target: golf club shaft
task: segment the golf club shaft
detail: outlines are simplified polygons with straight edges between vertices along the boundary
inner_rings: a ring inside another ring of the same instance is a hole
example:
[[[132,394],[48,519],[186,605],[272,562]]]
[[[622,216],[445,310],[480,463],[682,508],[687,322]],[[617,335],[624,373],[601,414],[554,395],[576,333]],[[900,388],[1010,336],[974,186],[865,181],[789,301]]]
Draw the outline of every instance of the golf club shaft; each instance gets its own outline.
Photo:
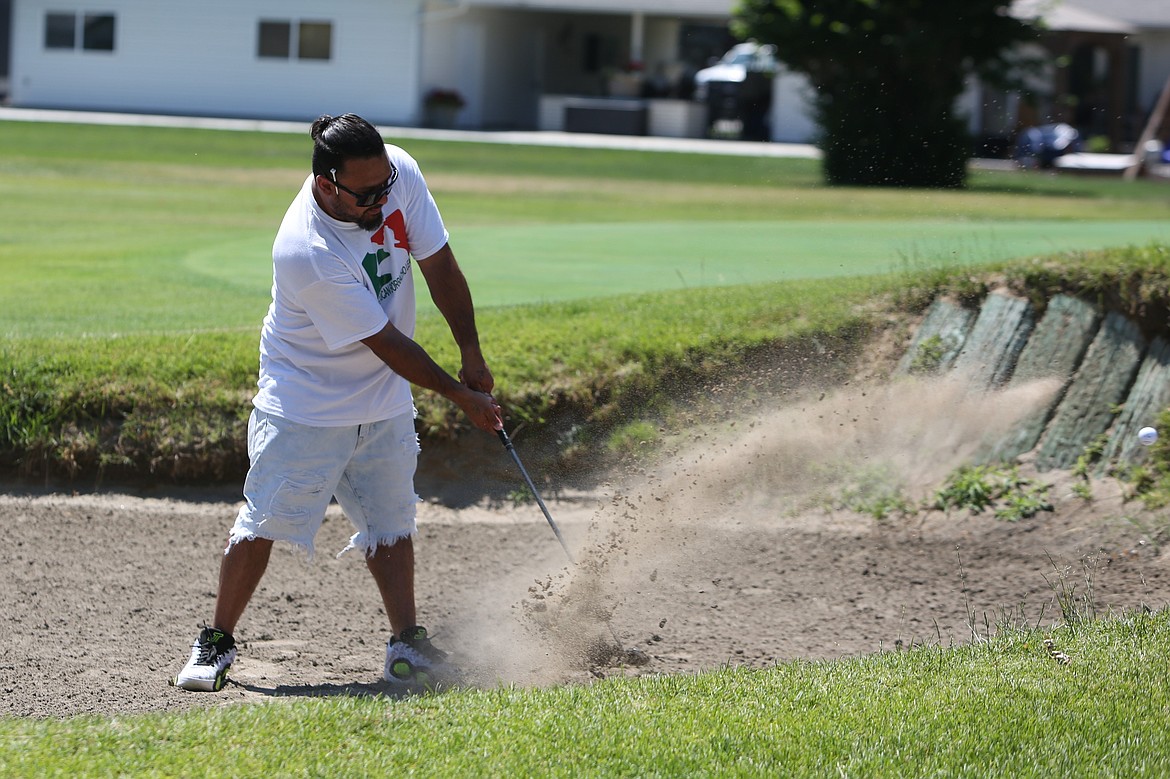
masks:
[[[545,517],[565,552],[571,564],[575,564],[574,558],[557,525],[550,514],[535,485],[520,459],[506,431],[502,427],[497,433],[506,449],[519,469]]]
[[[575,560],[559,529],[547,508],[526,469],[520,459],[506,431],[502,428],[496,432],[516,464],[533,494],[545,517],[565,552],[571,564],[575,566]],[[609,619],[605,618],[605,623],[617,647],[623,647],[622,643]]]

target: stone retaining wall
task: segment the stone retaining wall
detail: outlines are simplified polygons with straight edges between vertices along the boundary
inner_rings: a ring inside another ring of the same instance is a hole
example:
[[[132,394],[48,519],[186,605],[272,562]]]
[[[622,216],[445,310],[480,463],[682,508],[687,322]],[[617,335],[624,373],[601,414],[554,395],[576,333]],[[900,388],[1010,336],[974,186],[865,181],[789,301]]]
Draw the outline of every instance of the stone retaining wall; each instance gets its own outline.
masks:
[[[1153,424],[1158,414],[1170,405],[1170,342],[1160,336],[1149,344],[1136,323],[1115,312],[1103,312],[1087,302],[1064,295],[1054,296],[1037,323],[1033,307],[1027,300],[999,292],[988,294],[977,311],[941,298],[934,302],[918,328],[897,370],[899,374],[960,372],[976,391],[992,391],[1044,379],[1056,379],[1062,384],[1048,405],[1021,422],[1007,438],[992,445],[984,460],[1010,460],[1033,451],[1039,470],[1071,468],[1089,448],[1103,446],[1099,469],[1140,460],[1147,451],[1138,444],[1136,434],[1141,427]]]

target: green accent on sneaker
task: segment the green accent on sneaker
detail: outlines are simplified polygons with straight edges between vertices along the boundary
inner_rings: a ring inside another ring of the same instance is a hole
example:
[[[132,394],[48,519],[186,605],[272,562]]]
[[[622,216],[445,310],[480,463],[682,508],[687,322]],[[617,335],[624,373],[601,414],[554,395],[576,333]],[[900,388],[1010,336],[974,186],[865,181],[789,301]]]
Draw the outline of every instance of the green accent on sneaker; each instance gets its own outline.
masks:
[[[410,662],[404,659],[398,659],[393,662],[391,666],[391,672],[396,678],[403,679],[410,679],[413,675],[413,668]]]
[[[425,628],[420,626],[415,626],[402,630],[400,638],[405,641],[412,641],[425,640],[427,637],[427,632]]]

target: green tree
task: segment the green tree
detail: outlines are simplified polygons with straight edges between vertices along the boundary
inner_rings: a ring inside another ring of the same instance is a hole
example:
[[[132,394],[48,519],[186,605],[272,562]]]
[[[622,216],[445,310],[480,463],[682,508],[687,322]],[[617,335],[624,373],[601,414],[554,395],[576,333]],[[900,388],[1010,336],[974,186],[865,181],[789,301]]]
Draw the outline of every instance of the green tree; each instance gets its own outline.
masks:
[[[955,105],[969,75],[976,74],[992,83],[1002,83],[1017,63],[1013,60],[1015,46],[1039,36],[1034,24],[1011,16],[1009,0],[740,0],[733,21],[737,35],[776,45],[778,58],[792,70],[806,75],[815,91],[813,112],[822,134],[823,170],[830,184],[957,188],[965,185],[972,142],[963,117],[956,113]]]

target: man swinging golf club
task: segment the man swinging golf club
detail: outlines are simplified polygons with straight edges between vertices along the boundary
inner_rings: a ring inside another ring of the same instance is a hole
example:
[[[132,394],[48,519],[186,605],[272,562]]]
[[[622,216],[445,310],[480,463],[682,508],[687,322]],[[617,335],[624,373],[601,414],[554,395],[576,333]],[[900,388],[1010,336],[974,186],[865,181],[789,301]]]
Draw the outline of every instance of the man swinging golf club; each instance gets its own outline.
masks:
[[[273,298],[261,332],[259,381],[248,429],[250,467],[244,485],[244,503],[232,527],[222,561],[213,619],[200,633],[175,684],[187,690],[220,691],[237,652],[232,633],[265,571],[274,541],[288,542],[313,554],[315,537],[333,495],[357,530],[344,551],[361,549],[383,601],[392,631],[383,668],[387,681],[413,684],[440,681],[449,667],[417,622],[414,587],[415,471],[419,448],[410,383],[436,392],[458,405],[477,428],[489,432],[502,430],[501,410],[491,396],[494,382],[480,349],[469,288],[448,243],[448,232],[415,160],[399,147],[387,145],[373,126],[354,114],[322,117],[312,124],[312,170],[284,217],[273,246]],[[416,319],[411,257],[416,260],[434,302],[447,321],[462,355],[461,382],[447,373],[412,339]]]

